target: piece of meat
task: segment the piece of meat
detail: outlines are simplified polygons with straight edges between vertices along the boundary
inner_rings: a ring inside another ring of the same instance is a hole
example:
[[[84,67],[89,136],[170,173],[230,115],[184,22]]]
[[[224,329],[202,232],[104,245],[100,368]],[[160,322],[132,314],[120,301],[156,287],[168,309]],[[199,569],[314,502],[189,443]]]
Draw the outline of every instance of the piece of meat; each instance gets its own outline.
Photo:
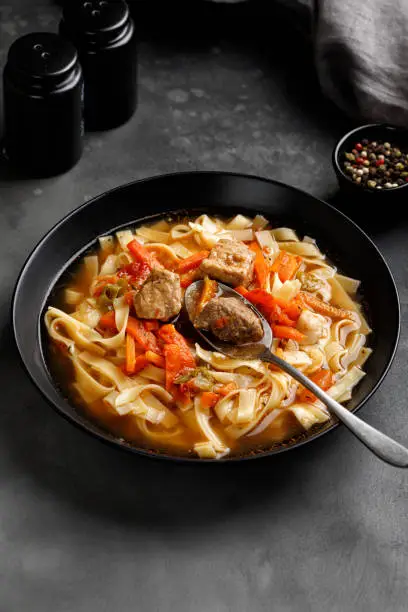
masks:
[[[179,313],[182,305],[182,295],[179,275],[165,269],[154,268],[145,282],[134,298],[134,305],[136,313],[139,318],[152,319],[157,319],[165,321]]]
[[[235,344],[242,344],[250,342],[256,342],[262,339],[264,333],[262,324],[258,316],[238,298],[230,297],[221,297],[211,299],[204,307],[195,322],[196,327],[203,329],[209,330],[218,338],[223,341]]]
[[[255,253],[244,244],[234,240],[220,239],[211,251],[208,257],[202,263],[199,270],[204,274],[212,278],[233,286],[237,286],[241,285],[246,286],[251,282],[253,275]]]

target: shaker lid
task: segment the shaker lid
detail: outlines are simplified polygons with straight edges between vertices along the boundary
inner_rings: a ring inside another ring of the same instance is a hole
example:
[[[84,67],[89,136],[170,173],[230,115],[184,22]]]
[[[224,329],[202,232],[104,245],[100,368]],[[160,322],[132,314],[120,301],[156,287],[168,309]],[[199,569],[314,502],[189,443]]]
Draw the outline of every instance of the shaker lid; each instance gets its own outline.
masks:
[[[108,33],[123,27],[129,19],[130,13],[127,5],[124,0],[81,0],[79,1],[66,3],[63,12],[63,20],[72,28],[85,35],[91,36],[98,33]]]
[[[60,79],[67,73],[72,70],[78,59],[77,51],[71,43],[54,33],[39,32],[25,35],[16,40],[11,46],[8,55],[8,62],[12,70],[24,75],[38,79],[44,79],[53,78]]]

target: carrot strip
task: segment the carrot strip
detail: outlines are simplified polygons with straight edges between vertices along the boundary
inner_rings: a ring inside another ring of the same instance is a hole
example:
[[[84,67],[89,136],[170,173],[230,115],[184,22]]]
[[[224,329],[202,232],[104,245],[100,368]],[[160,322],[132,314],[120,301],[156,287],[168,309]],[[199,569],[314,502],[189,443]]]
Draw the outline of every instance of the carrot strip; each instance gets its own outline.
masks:
[[[277,273],[281,281],[284,282],[291,279],[295,276],[296,272],[301,264],[302,258],[282,250],[274,262],[271,268],[272,271]]]
[[[144,326],[147,331],[156,331],[160,328],[159,323],[157,320],[144,320],[143,323]]]
[[[148,362],[153,364],[157,366],[157,367],[164,368],[165,366],[165,359],[161,356],[149,350],[145,352],[145,356]]]
[[[269,293],[261,289],[256,289],[246,293],[246,299],[258,307],[270,323],[292,327],[296,326],[296,322],[300,315],[302,308],[299,303],[294,300],[288,302],[274,297]]]
[[[201,395],[200,402],[203,408],[211,408],[215,406],[221,397],[216,393],[208,391],[209,392],[203,392]]]
[[[180,278],[180,284],[182,288],[187,288],[190,284],[196,280],[197,276],[197,269],[196,269],[191,270],[191,271],[181,275]]]
[[[99,320],[98,325],[102,328],[117,330],[116,324],[115,321],[115,315],[114,311],[109,311],[101,316]]]
[[[183,274],[197,268],[201,265],[202,261],[208,257],[210,251],[201,251],[196,253],[185,259],[180,263],[177,270],[179,274]]]
[[[185,407],[186,406],[191,405],[192,402],[190,390],[183,385],[173,385],[170,391],[173,397],[174,401],[178,404],[180,404]]]
[[[196,318],[200,314],[204,307],[216,294],[218,287],[217,282],[210,279],[207,275],[204,279],[203,284],[201,295],[196,305],[195,314]]]
[[[234,288],[235,291],[244,297],[246,297],[246,296],[249,292],[244,286],[240,285],[240,286]]]
[[[248,247],[255,253],[254,270],[255,278],[260,288],[264,289],[266,285],[269,273],[269,267],[267,262],[263,254],[262,250],[256,242],[252,242]]]
[[[319,386],[322,390],[326,391],[335,383],[334,377],[331,371],[327,369],[322,368],[313,374],[309,379]],[[310,391],[303,387],[301,391],[298,394],[298,398],[300,402],[312,403],[317,400],[316,396]]]
[[[275,297],[274,300],[291,320],[297,321],[304,307],[304,305],[301,299],[297,297],[290,301],[289,302]]]
[[[187,359],[185,354],[180,346],[176,344],[166,344],[164,348],[165,363],[166,389],[170,391],[176,378],[184,373],[188,369],[192,369]]]
[[[131,335],[139,346],[145,351],[149,350],[159,355],[162,355],[162,350],[155,336],[152,332],[145,329],[143,322],[129,315],[126,330],[127,334]],[[98,325],[102,328],[117,330],[115,319],[115,313],[111,311],[101,316]]]
[[[126,245],[133,259],[140,264],[144,264],[152,268],[156,265],[162,266],[160,265],[153,253],[151,253],[138,241],[135,239]]]
[[[134,373],[135,368],[136,364],[136,350],[135,341],[133,337],[126,333],[126,352],[125,367],[126,373],[130,375]]]
[[[157,339],[151,331],[147,331],[144,326],[143,322],[133,317],[129,316],[127,325],[126,329],[127,333],[131,335],[135,340],[145,351],[150,350],[155,353],[162,354],[162,350],[158,343]]]
[[[300,296],[303,301],[316,312],[325,316],[329,316],[333,319],[340,319],[349,317],[353,314],[350,311],[333,306],[324,302],[315,296],[306,292],[301,292]]]
[[[195,359],[185,338],[175,329],[174,325],[170,324],[165,324],[159,329],[158,334],[159,338],[166,344],[175,345],[179,347],[183,355],[186,366],[192,368],[196,367],[196,363]]]
[[[275,338],[291,339],[299,342],[305,339],[305,335],[296,329],[292,327],[281,325],[272,325],[272,328]]]
[[[232,382],[229,383],[224,385],[221,388],[217,389],[217,393],[222,396],[225,396],[234,391],[238,388],[237,387],[236,383]]]
[[[137,356],[135,361],[135,365],[133,373],[135,374],[145,368],[148,364],[147,358],[146,358],[145,354],[140,354],[142,355]]]

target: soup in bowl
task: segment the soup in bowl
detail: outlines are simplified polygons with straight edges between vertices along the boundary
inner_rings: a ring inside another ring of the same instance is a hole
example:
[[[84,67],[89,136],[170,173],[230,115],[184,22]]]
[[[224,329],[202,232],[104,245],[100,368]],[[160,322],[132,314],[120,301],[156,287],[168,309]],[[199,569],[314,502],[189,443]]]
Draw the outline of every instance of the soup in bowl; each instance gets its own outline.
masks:
[[[95,246],[70,268],[52,294],[44,314],[49,370],[72,404],[113,435],[139,447],[180,456],[215,459],[261,451],[286,442],[325,425],[331,418],[325,406],[291,377],[274,366],[255,359],[230,358],[209,349],[197,335],[184,310],[184,293],[192,282],[204,280],[194,308],[198,323],[219,337],[244,345],[258,334],[256,317],[247,315],[238,300],[218,297],[217,282],[227,284],[251,302],[271,324],[274,337],[272,351],[303,372],[339,402],[347,402],[364,375],[364,365],[372,351],[369,345],[370,329],[360,302],[360,281],[340,273],[312,237],[299,234],[296,227],[278,227],[262,215],[200,216],[166,216],[161,219],[101,236]]]

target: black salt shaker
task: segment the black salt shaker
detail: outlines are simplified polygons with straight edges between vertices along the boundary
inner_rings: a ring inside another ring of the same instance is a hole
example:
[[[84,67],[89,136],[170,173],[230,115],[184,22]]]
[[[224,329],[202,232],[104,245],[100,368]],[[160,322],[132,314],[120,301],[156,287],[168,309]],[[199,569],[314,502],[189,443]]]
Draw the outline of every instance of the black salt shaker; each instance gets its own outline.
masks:
[[[79,0],[65,4],[60,25],[60,34],[66,37],[77,47],[84,74],[85,90],[85,128],[89,130],[102,130],[114,128],[126,122],[133,114],[137,105],[137,62],[134,25],[127,4],[122,0]]]
[[[25,174],[37,176],[49,176],[58,174],[68,170],[80,159],[83,148],[83,79],[76,49],[72,44],[54,33],[31,33],[16,40],[10,48],[3,76],[4,91],[5,153],[10,162]]]

